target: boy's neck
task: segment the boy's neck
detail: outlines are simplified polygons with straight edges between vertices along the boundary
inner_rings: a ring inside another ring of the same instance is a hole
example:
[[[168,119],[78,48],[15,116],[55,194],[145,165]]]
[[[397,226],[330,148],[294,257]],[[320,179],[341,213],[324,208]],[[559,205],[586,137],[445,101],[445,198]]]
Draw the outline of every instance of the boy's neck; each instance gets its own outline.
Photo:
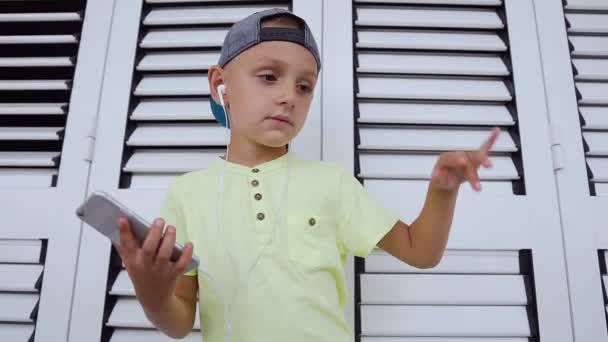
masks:
[[[279,158],[287,153],[287,146],[279,147],[270,147],[258,145],[254,146],[246,146],[230,144],[229,147],[228,160],[229,162],[246,166],[251,167]]]

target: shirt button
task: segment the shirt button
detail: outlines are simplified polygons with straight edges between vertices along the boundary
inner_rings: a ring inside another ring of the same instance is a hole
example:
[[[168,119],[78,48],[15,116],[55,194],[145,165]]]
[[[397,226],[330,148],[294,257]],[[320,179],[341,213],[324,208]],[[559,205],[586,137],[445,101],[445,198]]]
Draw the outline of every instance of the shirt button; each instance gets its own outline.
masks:
[[[252,170],[253,173],[258,173],[259,171],[259,169],[257,168],[255,168],[253,169]]]
[[[254,196],[255,199],[259,201],[260,200],[262,199],[262,195],[260,193],[256,193]]]
[[[310,218],[308,222],[310,226],[314,226],[316,224],[316,220],[314,218]]]
[[[259,184],[258,180],[253,180],[251,183],[252,186],[257,187]]]
[[[265,216],[264,213],[258,213],[257,215],[257,219],[261,221],[264,220]]]

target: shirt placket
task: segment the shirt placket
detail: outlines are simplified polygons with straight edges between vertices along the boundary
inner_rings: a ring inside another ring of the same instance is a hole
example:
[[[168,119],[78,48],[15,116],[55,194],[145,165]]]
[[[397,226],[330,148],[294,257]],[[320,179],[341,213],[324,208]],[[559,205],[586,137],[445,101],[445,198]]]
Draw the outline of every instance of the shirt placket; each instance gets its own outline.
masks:
[[[270,237],[271,229],[271,222],[268,209],[269,205],[267,198],[268,194],[267,192],[269,188],[263,183],[263,179],[261,177],[260,169],[254,167],[251,171],[249,178],[249,184],[250,188],[249,199],[252,203],[251,207],[252,211],[250,214],[255,223],[256,235],[262,239],[260,240],[265,240]]]

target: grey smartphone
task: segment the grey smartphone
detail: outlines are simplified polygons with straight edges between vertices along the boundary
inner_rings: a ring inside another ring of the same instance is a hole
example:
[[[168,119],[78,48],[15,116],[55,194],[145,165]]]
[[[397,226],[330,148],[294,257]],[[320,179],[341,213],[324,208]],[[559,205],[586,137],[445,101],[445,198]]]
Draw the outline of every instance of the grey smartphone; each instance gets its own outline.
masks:
[[[127,217],[129,221],[132,233],[141,246],[149,231],[150,224],[134,212],[106,193],[102,191],[95,191],[89,195],[77,209],[76,214],[80,219],[114,242],[119,243],[120,237],[117,220],[122,216]],[[171,261],[177,261],[182,253],[183,246],[176,242],[170,258]],[[192,259],[185,272],[198,268],[199,262],[199,258],[193,255]]]

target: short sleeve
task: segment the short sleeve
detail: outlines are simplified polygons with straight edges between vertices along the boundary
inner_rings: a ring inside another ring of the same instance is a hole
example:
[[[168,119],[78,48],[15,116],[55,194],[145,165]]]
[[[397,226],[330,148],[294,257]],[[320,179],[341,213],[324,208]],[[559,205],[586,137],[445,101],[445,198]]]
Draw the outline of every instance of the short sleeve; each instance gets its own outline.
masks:
[[[187,242],[191,242],[187,229],[183,206],[179,199],[178,195],[176,192],[176,187],[173,182],[165,194],[159,215],[165,220],[166,225],[173,225],[176,230],[176,242],[180,243],[183,246]],[[197,270],[195,269],[183,274],[189,276],[194,276],[197,274]]]
[[[343,168],[341,170],[338,193],[338,205],[337,216],[338,236],[343,249],[347,253],[351,253],[356,256],[363,257],[368,256],[379,242],[394,226],[399,220],[399,216],[380,204],[362,185],[356,178],[348,173]]]

